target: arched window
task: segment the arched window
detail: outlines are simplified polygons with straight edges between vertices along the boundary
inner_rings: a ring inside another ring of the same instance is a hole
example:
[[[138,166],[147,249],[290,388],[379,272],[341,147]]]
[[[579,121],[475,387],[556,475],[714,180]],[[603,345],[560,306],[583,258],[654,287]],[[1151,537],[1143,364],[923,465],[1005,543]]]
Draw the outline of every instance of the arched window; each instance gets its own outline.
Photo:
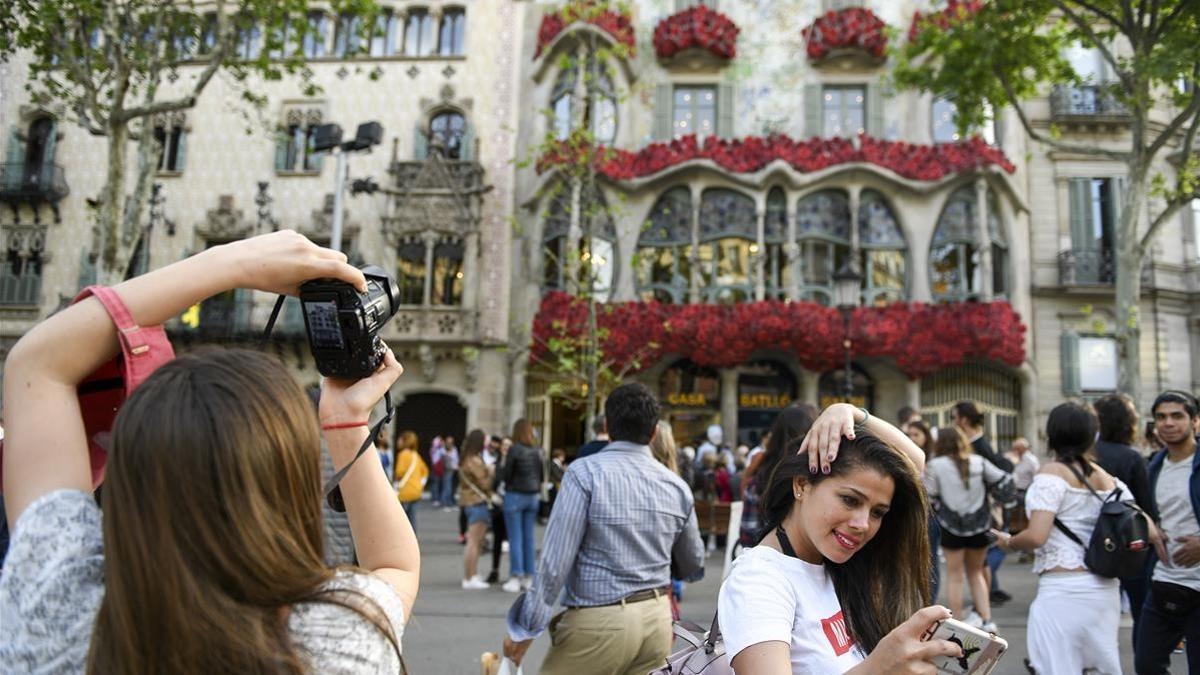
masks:
[[[425,244],[420,237],[411,235],[403,238],[400,242],[397,253],[398,266],[396,278],[398,300],[401,305],[422,305],[426,272]]]
[[[438,240],[433,249],[433,266],[431,284],[431,305],[456,306],[461,305],[464,275],[463,269],[464,251],[463,241],[457,237],[447,235]]]
[[[692,203],[689,189],[681,186],[669,190],[656,201],[650,212],[647,225],[639,236],[637,259],[637,290],[642,299],[671,303],[686,303],[690,284],[690,267],[692,224]]]
[[[573,255],[570,246],[570,231],[572,195],[569,186],[562,186],[550,202],[543,227],[543,289],[574,292],[587,286],[590,277],[593,299],[604,303],[609,299],[616,277],[616,258],[615,254],[616,230],[603,193],[594,186],[581,193],[580,237]],[[568,272],[573,266],[579,275],[579,285],[569,283]],[[589,223],[592,237],[590,248],[587,241]]]
[[[799,247],[800,277],[800,299],[813,301],[828,306],[833,302],[833,275],[844,263],[850,252],[850,213],[848,197],[844,192],[837,190],[822,190],[799,199],[796,217],[796,230]]]
[[[459,8],[445,9],[442,16],[439,45],[439,54],[443,56],[458,56],[463,54],[463,45],[465,22],[465,10]]]
[[[858,215],[859,241],[861,252],[862,285],[863,305],[876,306],[904,300],[906,293],[906,244],[903,233],[883,195],[874,190],[867,189],[861,192]]]
[[[436,115],[430,120],[429,138],[431,143],[439,144],[444,150],[444,156],[448,159],[462,159],[464,155],[464,140],[467,130],[467,125],[464,117],[457,112],[447,111]]]
[[[617,114],[615,89],[607,66],[598,61],[591,61],[589,65],[587,79],[584,84],[591,103],[585,109],[583,123],[589,128],[596,142],[609,145],[615,141],[617,124]],[[556,138],[564,139],[571,134],[574,118],[576,81],[579,71],[578,65],[573,63],[558,74],[551,96],[551,105]]]
[[[785,298],[787,289],[791,282],[791,271],[788,264],[785,249],[787,238],[787,212],[786,197],[782,188],[774,187],[768,193],[764,221],[764,235],[765,253],[764,266],[767,298]]]
[[[932,294],[935,300],[960,301],[979,297],[983,281],[980,276],[976,219],[977,205],[974,187],[969,185],[960,188],[951,194],[939,218],[930,249],[930,267]],[[993,295],[1001,296],[1006,292],[1007,244],[1002,232],[992,192],[987,193],[989,242],[992,252]]]
[[[433,20],[428,11],[424,9],[413,9],[408,14],[405,27],[404,55],[412,57],[432,55],[436,46],[434,34]]]
[[[699,219],[700,231],[697,265],[703,297],[707,301],[733,302],[751,300],[754,293],[754,280],[750,264],[751,246],[756,247],[756,207],[752,197],[727,189],[707,189],[702,194]]]

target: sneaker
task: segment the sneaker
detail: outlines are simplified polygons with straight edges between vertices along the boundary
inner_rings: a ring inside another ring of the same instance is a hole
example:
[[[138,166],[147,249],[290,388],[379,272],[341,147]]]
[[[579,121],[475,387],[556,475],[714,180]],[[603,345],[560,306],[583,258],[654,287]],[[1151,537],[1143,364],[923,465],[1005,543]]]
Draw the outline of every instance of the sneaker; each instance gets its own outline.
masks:
[[[508,553],[509,551],[509,543],[507,540],[503,541],[501,545],[501,549],[502,553]]]
[[[1003,590],[997,590],[989,593],[990,601],[993,606],[1000,606],[1012,600],[1012,596]]]
[[[532,583],[532,576],[526,576],[521,579],[520,585],[521,589],[527,591],[531,589]]]
[[[457,538],[457,543],[461,545],[465,545],[466,544],[466,540],[465,535],[464,535],[459,534]]]
[[[490,584],[493,583],[498,583],[498,570],[492,570],[486,578],[486,582]]]
[[[998,630],[997,626],[994,621],[989,620],[982,623],[979,628],[985,632],[992,634],[997,634]]]
[[[502,586],[502,590],[511,593],[516,593],[522,591],[522,581],[517,577],[510,577]]]
[[[476,577],[462,581],[462,589],[467,590],[480,590],[489,588],[491,585],[483,581],[476,576]]]
[[[981,616],[973,609],[972,610],[963,621],[963,622],[973,627],[981,628],[984,622]]]

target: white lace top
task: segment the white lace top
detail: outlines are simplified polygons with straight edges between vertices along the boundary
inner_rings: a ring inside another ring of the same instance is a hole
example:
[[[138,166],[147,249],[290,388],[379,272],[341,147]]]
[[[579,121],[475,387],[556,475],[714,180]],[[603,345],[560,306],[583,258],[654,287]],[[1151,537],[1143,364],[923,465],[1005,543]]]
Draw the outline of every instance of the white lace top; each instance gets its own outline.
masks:
[[[1050,474],[1040,473],[1035,476],[1025,496],[1025,511],[1030,516],[1034,510],[1051,512],[1085,543],[1089,541],[1096,523],[1102,503],[1088,489],[1072,487],[1064,478]],[[1056,567],[1066,569],[1084,568],[1084,547],[1070,539],[1056,527],[1052,527],[1044,545],[1036,550],[1033,571],[1038,574]],[[1115,484],[1121,491],[1121,501],[1133,502],[1133,496],[1123,482],[1114,477]],[[1106,491],[1096,491],[1102,496],[1107,497]]]

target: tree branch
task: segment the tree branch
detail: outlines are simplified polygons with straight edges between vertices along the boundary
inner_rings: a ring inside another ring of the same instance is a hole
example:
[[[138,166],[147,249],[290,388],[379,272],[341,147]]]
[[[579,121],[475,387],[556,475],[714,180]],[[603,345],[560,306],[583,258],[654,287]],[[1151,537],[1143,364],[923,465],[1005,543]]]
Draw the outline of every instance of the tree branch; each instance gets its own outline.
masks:
[[[1150,245],[1161,226],[1169,220],[1185,206],[1195,199],[1200,199],[1200,189],[1186,195],[1181,195],[1170,201],[1162,212],[1152,220],[1146,232],[1139,242],[1139,250],[1144,252],[1149,249]]]
[[[1054,4],[1085,34],[1106,61],[1110,64],[1120,80],[1123,87],[1128,91],[1132,92],[1135,87],[1133,79],[1119,64],[1112,52],[1092,27],[1092,24],[1086,21],[1078,14],[1066,5],[1063,0],[1054,0]],[[1119,23],[1113,22],[1114,27],[1120,27]],[[1104,16],[1104,12],[1096,12]],[[1087,6],[1081,2],[1081,6]]]
[[[1131,153],[1109,150],[1093,146],[1072,144],[1053,139],[1034,129],[1031,124],[1022,106],[1022,102],[1015,94],[1009,81],[999,68],[995,68],[994,72],[1000,81],[1009,104],[1016,110],[1020,121],[1027,134],[1036,141],[1040,142],[1060,151],[1101,157],[1126,162],[1131,158]]]
[[[1200,86],[1193,86],[1193,90],[1191,100],[1188,104],[1168,125],[1157,137],[1147,150],[1147,155],[1152,158],[1166,143],[1170,141],[1182,126],[1190,121],[1194,122],[1200,115]],[[1193,82],[1200,69],[1200,63],[1193,67]]]
[[[1182,13],[1188,6],[1189,3],[1181,0],[1177,3],[1175,8],[1164,18],[1157,22],[1153,28],[1150,36],[1151,40],[1157,42],[1161,36],[1169,32],[1174,24]]]
[[[1093,3],[1082,0],[1074,0],[1075,4],[1090,12],[1094,13],[1101,17],[1115,27],[1119,28],[1124,32],[1128,32],[1128,22],[1120,20],[1114,15]]]

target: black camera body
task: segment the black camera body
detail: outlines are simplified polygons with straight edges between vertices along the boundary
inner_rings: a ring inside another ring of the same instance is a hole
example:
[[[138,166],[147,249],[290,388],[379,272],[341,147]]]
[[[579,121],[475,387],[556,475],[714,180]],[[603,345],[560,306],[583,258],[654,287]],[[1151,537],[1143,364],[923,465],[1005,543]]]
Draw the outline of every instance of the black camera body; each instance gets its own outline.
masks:
[[[374,373],[384,358],[386,347],[377,334],[397,310],[397,288],[393,279],[379,266],[368,265],[361,268],[367,283],[367,291],[361,293],[347,282],[333,279],[316,279],[303,283],[300,288],[300,298],[309,345],[319,372],[324,376],[351,379],[361,379]]]

